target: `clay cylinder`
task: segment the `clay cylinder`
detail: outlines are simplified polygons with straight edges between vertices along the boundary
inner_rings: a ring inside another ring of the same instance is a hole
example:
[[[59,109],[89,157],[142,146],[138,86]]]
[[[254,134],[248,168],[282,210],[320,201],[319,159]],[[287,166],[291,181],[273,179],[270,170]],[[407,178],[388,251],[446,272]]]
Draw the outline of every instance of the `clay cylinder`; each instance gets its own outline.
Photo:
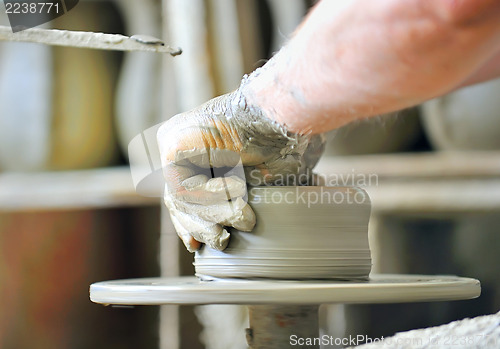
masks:
[[[256,213],[257,223],[252,232],[242,232],[234,229],[230,229],[231,237],[228,247],[223,251],[217,251],[206,246],[196,253],[194,263],[197,276],[203,279],[224,278],[262,278],[298,280],[305,279],[367,279],[371,268],[371,260],[368,242],[368,226],[371,204],[368,194],[363,189],[352,187],[318,187],[256,187],[249,190],[248,201]]]

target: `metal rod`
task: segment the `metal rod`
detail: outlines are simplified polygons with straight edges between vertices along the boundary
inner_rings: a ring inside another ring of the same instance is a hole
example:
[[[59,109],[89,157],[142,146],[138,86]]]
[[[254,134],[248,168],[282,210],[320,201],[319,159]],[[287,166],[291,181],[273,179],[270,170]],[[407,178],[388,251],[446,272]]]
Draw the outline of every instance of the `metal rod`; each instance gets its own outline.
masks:
[[[249,312],[250,328],[247,329],[247,340],[248,344],[251,349],[289,349],[292,344],[294,348],[320,348],[319,343],[313,343],[314,339],[319,337],[318,305],[256,305],[254,306],[249,306]]]
[[[126,51],[141,51],[163,53],[167,53],[173,56],[183,53],[180,48],[173,48],[164,44],[161,40],[147,36],[139,35],[135,35],[130,37],[118,34],[112,34],[78,31],[33,28],[14,33],[10,27],[6,26],[0,26],[0,41],[27,42],[38,43],[50,45],[93,49]]]

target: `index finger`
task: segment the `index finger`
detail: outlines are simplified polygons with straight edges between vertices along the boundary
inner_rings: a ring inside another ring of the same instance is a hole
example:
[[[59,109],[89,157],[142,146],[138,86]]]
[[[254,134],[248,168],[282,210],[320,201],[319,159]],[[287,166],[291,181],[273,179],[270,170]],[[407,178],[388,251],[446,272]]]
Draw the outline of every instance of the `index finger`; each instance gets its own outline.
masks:
[[[230,200],[239,197],[245,197],[246,193],[246,183],[244,179],[233,174],[239,171],[231,171],[226,173],[219,177],[211,178],[211,174],[207,175],[206,171],[200,171],[200,168],[172,164],[164,167],[164,175],[166,182],[166,186],[169,194],[175,196],[177,199],[192,203],[203,204],[212,204]]]
[[[171,162],[184,165],[190,163],[200,167],[207,168],[211,166],[215,167],[230,166],[238,158],[243,146],[237,132],[233,126],[225,120],[221,120],[209,115],[201,115],[195,112],[190,112],[182,114],[178,114],[160,126],[157,132],[157,136],[159,148],[163,165]]]

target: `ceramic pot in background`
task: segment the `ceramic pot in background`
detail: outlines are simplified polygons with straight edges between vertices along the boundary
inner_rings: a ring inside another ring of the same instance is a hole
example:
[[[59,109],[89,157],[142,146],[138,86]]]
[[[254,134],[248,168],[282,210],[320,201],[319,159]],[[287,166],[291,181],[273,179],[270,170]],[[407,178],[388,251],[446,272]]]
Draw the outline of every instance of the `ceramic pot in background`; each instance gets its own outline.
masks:
[[[50,153],[50,146],[52,103],[51,104],[53,83],[52,79],[53,67],[53,50],[48,46],[25,43],[1,42],[0,47],[0,169],[18,171],[23,170],[32,171],[46,168]],[[1,25],[8,25],[8,22],[0,21]]]
[[[48,168],[52,170],[67,170],[98,167],[112,165],[117,162],[118,154],[118,149],[114,126],[114,97],[120,65],[120,53],[97,50],[82,49],[65,47],[53,47],[54,66],[52,108],[53,112],[50,138],[51,144],[51,154]],[[117,12],[111,4],[99,1],[82,3],[78,5],[78,9],[58,18],[50,23],[57,28],[64,28],[70,30],[88,30],[100,32],[112,32],[120,26],[119,21],[109,19],[116,18]]]
[[[1,43],[0,63],[0,169],[9,171],[69,170],[114,165],[118,157],[118,150],[114,127],[114,100],[115,88],[120,66],[120,53],[107,51],[62,47],[52,47],[28,43]],[[49,23],[52,27],[71,30],[87,30],[101,32],[116,32],[120,25],[115,8],[109,3],[98,1],[80,3],[77,9]]]
[[[433,146],[440,150],[500,150],[500,78],[489,82],[465,88],[425,103],[422,108],[422,119],[425,130]]]
[[[176,111],[175,94],[173,90],[173,79],[166,79],[165,83],[170,86],[162,86],[162,67],[170,73],[173,58],[169,56],[165,57],[161,55],[148,52],[124,52],[124,59],[118,82],[115,104],[116,110],[116,126],[118,138],[122,151],[126,157],[128,144],[133,138],[150,127],[164,120],[160,112],[163,100],[167,115],[174,115]],[[129,36],[137,34],[149,35],[155,37],[162,38],[161,27],[161,3],[154,0],[117,0],[115,2],[123,16],[126,30],[124,34]]]
[[[329,133],[327,137],[328,140],[325,149],[325,155],[335,156],[338,155],[350,155],[384,153],[396,152],[409,150],[416,142],[422,133],[419,118],[419,113],[417,108],[413,108],[397,112],[363,120],[349,124]]]

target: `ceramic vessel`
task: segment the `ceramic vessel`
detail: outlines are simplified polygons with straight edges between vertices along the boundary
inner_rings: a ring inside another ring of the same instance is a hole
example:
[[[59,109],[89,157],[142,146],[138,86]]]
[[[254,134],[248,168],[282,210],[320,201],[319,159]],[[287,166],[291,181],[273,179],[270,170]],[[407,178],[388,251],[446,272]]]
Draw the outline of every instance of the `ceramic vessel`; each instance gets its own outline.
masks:
[[[419,112],[417,108],[411,108],[396,112],[362,120],[348,124],[336,130],[329,132],[327,136],[327,143],[325,147],[325,156],[351,155],[385,153],[389,153],[405,151],[411,149],[421,136],[422,132],[419,117]]]
[[[202,279],[219,278],[262,278],[287,279],[367,279],[371,268],[371,260],[368,242],[368,224],[371,206],[368,194],[363,189],[352,187],[257,187],[249,190],[249,202],[257,215],[257,225],[251,233],[231,230],[231,239],[227,248],[223,251],[217,251],[205,246],[195,254],[195,263],[196,275]]]
[[[500,150],[500,97],[500,78],[489,82],[465,88],[428,102],[423,105],[422,119],[427,134],[434,147],[440,150]]]

